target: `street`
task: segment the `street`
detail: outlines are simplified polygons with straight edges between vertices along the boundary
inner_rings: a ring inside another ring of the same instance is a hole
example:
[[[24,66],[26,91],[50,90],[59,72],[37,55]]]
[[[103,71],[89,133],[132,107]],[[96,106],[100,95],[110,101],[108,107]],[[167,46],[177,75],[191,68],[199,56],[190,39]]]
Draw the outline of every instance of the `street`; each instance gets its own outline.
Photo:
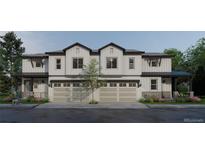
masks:
[[[205,108],[181,109],[124,109],[42,109],[34,108],[32,109],[0,109],[0,122],[3,123],[167,123],[200,122],[205,122]]]

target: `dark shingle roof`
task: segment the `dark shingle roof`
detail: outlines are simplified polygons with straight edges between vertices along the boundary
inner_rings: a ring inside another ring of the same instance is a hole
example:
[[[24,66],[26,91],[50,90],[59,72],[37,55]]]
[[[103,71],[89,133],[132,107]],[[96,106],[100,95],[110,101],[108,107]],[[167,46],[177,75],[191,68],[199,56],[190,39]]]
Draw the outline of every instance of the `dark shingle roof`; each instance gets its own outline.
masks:
[[[190,73],[183,71],[173,71],[171,72],[142,72],[142,76],[157,76],[172,77],[191,77],[191,73]]]

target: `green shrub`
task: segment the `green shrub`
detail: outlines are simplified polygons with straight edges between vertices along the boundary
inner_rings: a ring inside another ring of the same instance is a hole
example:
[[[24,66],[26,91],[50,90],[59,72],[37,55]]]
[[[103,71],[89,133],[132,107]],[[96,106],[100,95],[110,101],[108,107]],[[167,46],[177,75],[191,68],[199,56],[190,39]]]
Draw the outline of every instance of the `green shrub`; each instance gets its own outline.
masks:
[[[96,100],[92,100],[88,103],[91,104],[98,104],[98,103]]]
[[[49,102],[49,99],[47,98],[37,98],[33,96],[30,96],[21,100],[22,103],[45,103]]]

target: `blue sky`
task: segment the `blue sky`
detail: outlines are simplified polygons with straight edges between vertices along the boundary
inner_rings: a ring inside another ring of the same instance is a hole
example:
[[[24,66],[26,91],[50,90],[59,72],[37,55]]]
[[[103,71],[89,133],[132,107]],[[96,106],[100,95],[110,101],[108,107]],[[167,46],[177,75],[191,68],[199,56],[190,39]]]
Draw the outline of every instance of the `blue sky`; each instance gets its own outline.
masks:
[[[79,42],[89,47],[94,49],[99,48],[108,43],[113,42],[125,48],[132,49],[142,50],[148,52],[163,52],[164,49],[169,48],[176,48],[184,52],[190,46],[195,44],[197,40],[205,36],[205,32],[161,32],[153,31],[155,32],[148,31],[124,32],[123,31],[117,32],[105,32],[101,31],[95,32],[71,31],[73,32],[66,31],[66,32],[61,31],[35,32],[37,31],[32,32],[28,31],[21,31],[15,33],[22,39],[26,48],[26,53],[37,53],[62,49],[66,47],[75,42]],[[0,32],[0,34],[4,34],[6,32]]]

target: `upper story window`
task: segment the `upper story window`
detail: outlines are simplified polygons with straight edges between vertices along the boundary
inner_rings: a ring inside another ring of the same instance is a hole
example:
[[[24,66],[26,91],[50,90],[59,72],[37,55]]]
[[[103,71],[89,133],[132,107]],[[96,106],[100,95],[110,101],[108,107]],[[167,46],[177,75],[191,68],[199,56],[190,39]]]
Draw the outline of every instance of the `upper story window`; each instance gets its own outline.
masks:
[[[155,59],[151,61],[151,66],[153,67],[157,67],[158,65],[158,61],[159,60]]]
[[[36,67],[41,67],[41,61],[36,61]]]
[[[129,69],[134,69],[134,58],[132,57],[133,58],[129,58]]]
[[[157,79],[151,79],[151,90],[157,90]]]
[[[82,69],[83,67],[83,58],[73,58],[73,69]]]
[[[110,48],[110,53],[113,54],[113,48]]]
[[[61,59],[56,59],[56,69],[61,69]]]
[[[113,58],[109,57],[107,59],[106,65],[107,63],[107,68],[117,68],[117,58]]]

